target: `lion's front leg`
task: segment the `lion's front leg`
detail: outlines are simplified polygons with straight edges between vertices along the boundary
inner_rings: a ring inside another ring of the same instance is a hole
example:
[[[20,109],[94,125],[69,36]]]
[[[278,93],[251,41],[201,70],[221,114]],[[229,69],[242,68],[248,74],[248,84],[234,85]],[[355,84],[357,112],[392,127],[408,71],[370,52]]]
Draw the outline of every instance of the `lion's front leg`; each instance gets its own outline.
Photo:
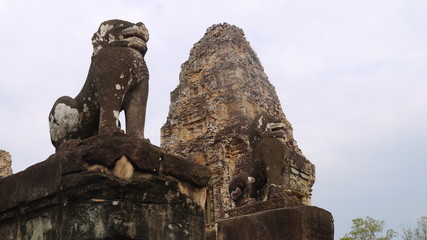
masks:
[[[102,108],[100,115],[99,134],[105,133],[109,133],[118,132],[122,131],[119,126],[119,122],[118,124],[119,118],[119,108]]]
[[[121,109],[124,89],[118,86],[119,87],[111,87],[103,86],[99,89],[98,89],[100,113],[99,122],[98,134],[107,133],[120,132],[121,130],[119,126],[119,116]]]
[[[253,184],[255,182],[255,178],[251,176],[248,172],[244,171],[243,171],[234,178],[232,180],[229,186],[229,191],[232,199],[235,203],[237,207],[243,206],[249,204],[255,203],[255,198],[253,198],[254,193]]]
[[[130,92],[127,93],[126,100],[124,107],[126,119],[126,132],[128,135],[136,137],[142,139],[144,138],[144,132],[146,112],[146,106],[148,95],[148,80],[145,80],[133,88]]]

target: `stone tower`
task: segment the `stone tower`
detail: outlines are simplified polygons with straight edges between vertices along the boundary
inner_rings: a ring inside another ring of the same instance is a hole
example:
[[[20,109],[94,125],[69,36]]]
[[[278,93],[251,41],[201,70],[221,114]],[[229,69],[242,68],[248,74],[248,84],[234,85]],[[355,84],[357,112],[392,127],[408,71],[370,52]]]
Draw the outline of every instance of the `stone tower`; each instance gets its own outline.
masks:
[[[9,153],[5,151],[1,150],[0,151],[0,179],[8,176],[12,174],[11,161],[11,157]]]
[[[237,174],[247,162],[251,151],[249,140],[249,126],[258,114],[262,113],[272,115],[285,124],[285,142],[295,153],[302,156],[301,152],[293,139],[292,128],[285,116],[274,88],[269,81],[257,56],[246,39],[242,30],[235,26],[225,23],[211,26],[200,41],[195,44],[191,50],[189,58],[181,67],[181,71],[177,88],[171,92],[171,101],[167,121],[161,130],[161,146],[172,153],[184,156],[198,163],[209,166],[213,174],[207,195],[206,212],[208,225],[224,217],[224,212],[232,207],[228,186],[231,178]],[[310,190],[314,182],[314,169],[308,183]]]

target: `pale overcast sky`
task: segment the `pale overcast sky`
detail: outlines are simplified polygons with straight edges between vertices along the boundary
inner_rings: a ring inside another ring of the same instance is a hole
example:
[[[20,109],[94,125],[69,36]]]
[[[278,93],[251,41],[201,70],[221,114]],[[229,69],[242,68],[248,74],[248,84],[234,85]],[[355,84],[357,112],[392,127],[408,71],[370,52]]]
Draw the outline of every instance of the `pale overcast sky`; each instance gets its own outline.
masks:
[[[351,219],[368,216],[386,221],[387,227],[400,231],[400,224],[415,223],[418,217],[427,215],[427,0],[287,0],[265,1],[245,0],[186,1],[166,0],[148,1],[84,0],[62,1],[0,0],[0,148],[10,152],[13,160],[13,171],[17,172],[45,159],[54,152],[48,133],[48,114],[55,100],[62,95],[75,96],[84,84],[92,53],[91,38],[102,21],[115,18],[136,22],[143,21],[151,33],[146,58],[150,73],[150,91],[147,114],[146,135],[154,144],[159,145],[160,126],[165,123],[169,105],[169,93],[177,86],[180,66],[188,57],[191,48],[212,24],[227,22],[242,28],[261,61],[271,82],[275,86],[288,119],[294,127],[294,135],[305,156],[316,165],[317,177],[313,194],[313,205],[329,210],[335,217],[336,240],[350,230]]]

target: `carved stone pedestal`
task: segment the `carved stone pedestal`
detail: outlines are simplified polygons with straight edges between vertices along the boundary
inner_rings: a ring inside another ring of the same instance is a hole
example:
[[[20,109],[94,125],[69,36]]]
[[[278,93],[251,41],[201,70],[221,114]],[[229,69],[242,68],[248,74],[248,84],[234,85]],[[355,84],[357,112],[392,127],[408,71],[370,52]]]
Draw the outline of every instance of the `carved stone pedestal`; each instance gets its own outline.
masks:
[[[327,211],[323,209],[311,206],[296,206],[298,207],[280,208],[274,209],[251,214],[234,217],[219,221],[217,228],[216,239],[212,235],[207,239],[228,240],[242,239],[261,240],[333,240],[333,219],[331,214]]]
[[[46,160],[23,171],[0,180],[0,235],[2,240],[17,239],[78,240],[117,239],[205,239],[203,210],[200,204],[205,201],[205,187],[211,174],[208,168],[167,153],[143,140],[129,137],[123,134],[116,134],[112,136],[97,136],[84,141],[71,142]]]

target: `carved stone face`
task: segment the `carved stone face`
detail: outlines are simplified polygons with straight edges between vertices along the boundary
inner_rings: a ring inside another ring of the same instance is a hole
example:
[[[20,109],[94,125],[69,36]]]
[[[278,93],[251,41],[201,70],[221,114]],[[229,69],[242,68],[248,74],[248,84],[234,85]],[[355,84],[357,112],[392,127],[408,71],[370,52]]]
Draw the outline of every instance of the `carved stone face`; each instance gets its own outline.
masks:
[[[277,122],[279,123],[273,122],[271,123],[267,123],[266,126],[264,133],[261,135],[269,136],[267,137],[284,138],[285,136],[285,129],[286,125],[283,123]]]
[[[106,46],[119,47],[128,47],[136,50],[144,56],[148,48],[146,44],[149,38],[148,30],[146,28],[143,23],[139,22],[135,24],[126,21],[118,20],[110,20],[102,23],[97,31],[92,38],[92,42],[94,49],[93,55],[97,54],[99,50]]]
[[[253,124],[252,122],[251,128],[250,137],[249,135],[251,145],[256,141],[262,138],[277,138],[284,139],[286,134],[286,124],[281,122],[274,117],[269,115],[261,114],[255,118]]]

